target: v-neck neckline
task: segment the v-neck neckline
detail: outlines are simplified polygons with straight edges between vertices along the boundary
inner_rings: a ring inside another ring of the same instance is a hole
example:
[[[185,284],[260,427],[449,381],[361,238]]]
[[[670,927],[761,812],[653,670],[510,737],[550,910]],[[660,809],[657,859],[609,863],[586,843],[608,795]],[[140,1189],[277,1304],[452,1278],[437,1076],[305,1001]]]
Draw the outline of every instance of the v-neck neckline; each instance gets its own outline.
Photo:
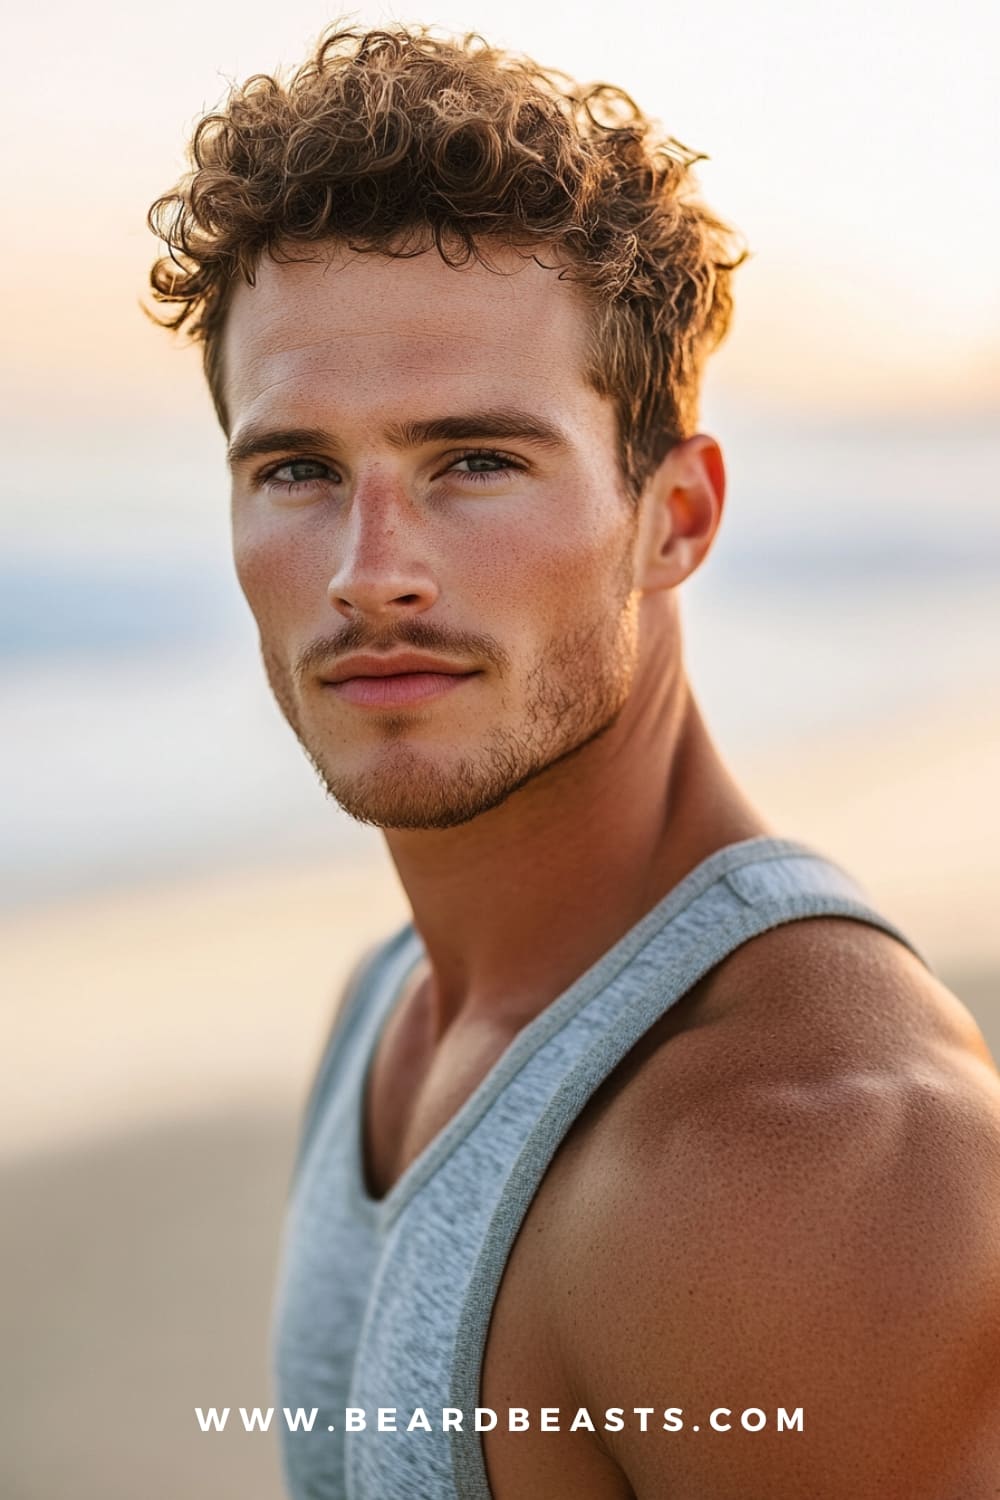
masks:
[[[379,1198],[369,1192],[366,1176],[366,1112],[374,1061],[387,1026],[426,952],[412,922],[399,935],[400,947],[380,1001],[373,1006],[360,1052],[364,1063],[357,1071],[350,1103],[350,1147],[351,1193],[357,1213],[371,1224],[385,1228],[474,1125],[509,1081],[547,1039],[562,1027],[577,1010],[606,987],[610,981],[660,929],[715,882],[742,865],[786,857],[824,858],[814,849],[796,840],[763,835],[722,846],[697,864],[570,985],[520,1029],[462,1104]]]

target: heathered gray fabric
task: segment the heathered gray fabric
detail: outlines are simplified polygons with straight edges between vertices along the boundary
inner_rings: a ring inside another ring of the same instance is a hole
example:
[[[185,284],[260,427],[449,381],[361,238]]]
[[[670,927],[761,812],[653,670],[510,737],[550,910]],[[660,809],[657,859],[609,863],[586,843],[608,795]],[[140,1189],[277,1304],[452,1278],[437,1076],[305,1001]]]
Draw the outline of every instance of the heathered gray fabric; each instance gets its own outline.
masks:
[[[883,929],[913,949],[901,932],[871,908],[854,880],[822,856],[794,841],[758,837],[728,846],[707,858],[579,979],[518,1034],[471,1097],[381,1201],[372,1200],[365,1189],[361,1156],[361,1110],[365,1077],[381,1028],[423,949],[410,925],[381,947],[347,1003],[320,1071],[307,1114],[286,1223],[274,1325],[278,1401],[288,1410],[319,1408],[312,1432],[291,1432],[281,1423],[286,1480],[292,1500],[490,1500],[480,1435],[470,1430],[490,1314],[507,1255],[550,1160],[585,1102],[649,1027],[715,965],[751,937],[789,921],[825,914],[852,917]],[[365,1408],[370,1424],[365,1432],[344,1433],[345,1407]],[[451,1406],[465,1413],[462,1433],[441,1433],[441,1408]],[[378,1407],[397,1408],[397,1433],[373,1431]],[[433,1431],[404,1431],[415,1409],[424,1408]]]

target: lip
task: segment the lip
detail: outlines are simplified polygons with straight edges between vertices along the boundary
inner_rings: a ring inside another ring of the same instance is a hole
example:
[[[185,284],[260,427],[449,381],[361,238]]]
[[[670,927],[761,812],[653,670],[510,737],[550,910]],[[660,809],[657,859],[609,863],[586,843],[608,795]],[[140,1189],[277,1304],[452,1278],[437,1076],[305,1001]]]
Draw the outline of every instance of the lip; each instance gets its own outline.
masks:
[[[323,681],[325,686],[343,700],[358,706],[378,708],[395,707],[424,702],[453,690],[479,674],[479,670],[459,666],[431,656],[412,653],[395,653],[388,655],[356,655],[343,659]]]
[[[349,679],[364,678],[379,678],[414,674],[467,675],[476,670],[429,655],[412,652],[397,652],[388,654],[355,654],[344,658],[323,679],[326,683],[337,684]]]
[[[475,672],[462,673],[413,672],[401,674],[351,677],[340,681],[327,683],[327,688],[339,698],[356,705],[377,708],[395,707],[420,703],[454,690],[479,674]]]

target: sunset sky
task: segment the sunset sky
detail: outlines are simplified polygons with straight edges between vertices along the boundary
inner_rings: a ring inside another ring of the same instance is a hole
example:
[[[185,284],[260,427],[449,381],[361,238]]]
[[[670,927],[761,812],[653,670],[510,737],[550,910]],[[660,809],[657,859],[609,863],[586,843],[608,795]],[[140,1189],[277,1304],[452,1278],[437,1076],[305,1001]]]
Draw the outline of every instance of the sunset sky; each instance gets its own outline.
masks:
[[[889,417],[916,425],[982,423],[1000,391],[1000,308],[995,260],[1000,239],[995,68],[1000,24],[989,1],[847,0],[835,7],[813,0],[708,0],[696,6],[632,0],[605,7],[590,0],[447,0],[442,9],[397,10],[370,4],[350,13],[363,23],[417,18],[456,32],[471,28],[588,80],[602,78],[624,86],[678,138],[711,156],[699,171],[704,197],[745,235],[754,257],[737,275],[737,321],[709,381],[709,410],[824,422]],[[162,466],[202,463],[220,446],[194,355],[148,324],[137,308],[156,247],[143,222],[149,203],[177,179],[191,126],[226,93],[227,80],[296,63],[335,11],[307,0],[267,6],[260,0],[175,1],[169,8],[64,2],[23,8],[7,26],[4,153],[7,241],[3,283],[5,347],[3,435],[15,512],[44,451],[49,473],[64,474],[51,505],[72,506],[72,474],[100,468],[105,496],[126,492],[131,461],[154,445]]]

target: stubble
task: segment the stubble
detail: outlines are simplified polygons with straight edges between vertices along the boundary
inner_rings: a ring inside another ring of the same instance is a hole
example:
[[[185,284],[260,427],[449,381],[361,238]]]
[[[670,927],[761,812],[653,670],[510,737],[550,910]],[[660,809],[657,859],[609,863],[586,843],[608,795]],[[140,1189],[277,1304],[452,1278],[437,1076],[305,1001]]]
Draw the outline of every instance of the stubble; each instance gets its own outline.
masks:
[[[420,738],[412,714],[387,712],[368,717],[367,730],[374,747],[362,770],[347,770],[328,727],[313,723],[296,689],[296,676],[262,638],[261,651],[271,690],[326,791],[354,820],[386,829],[450,829],[496,808],[532,780],[573,757],[611,728],[627,703],[637,656],[637,600],[631,589],[631,536],[602,605],[588,620],[552,636],[528,672],[516,724],[499,718],[475,747],[463,753],[441,754],[440,744]],[[502,687],[510,663],[501,646],[490,637],[446,637],[417,620],[399,627],[388,644],[444,651],[461,659],[472,647],[489,660]],[[355,641],[341,641],[341,652],[361,646],[360,630]]]

